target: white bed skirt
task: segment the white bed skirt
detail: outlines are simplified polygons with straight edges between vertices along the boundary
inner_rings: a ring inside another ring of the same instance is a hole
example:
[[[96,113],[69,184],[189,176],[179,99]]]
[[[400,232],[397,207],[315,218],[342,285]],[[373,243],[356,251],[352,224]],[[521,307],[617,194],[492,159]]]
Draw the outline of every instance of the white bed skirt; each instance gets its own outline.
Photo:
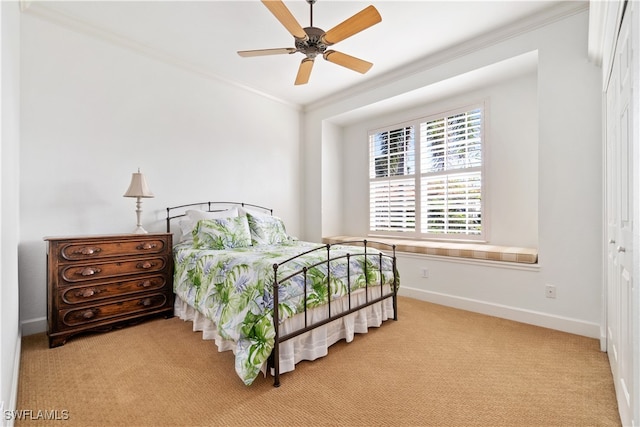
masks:
[[[297,363],[303,360],[313,360],[327,355],[330,346],[344,338],[348,343],[353,340],[355,333],[367,333],[369,327],[380,327],[383,321],[394,317],[392,297],[381,302],[377,303],[312,330],[284,342],[280,346],[280,373],[293,371]],[[220,352],[225,351],[231,351],[235,353],[235,343],[220,336],[217,332],[215,324],[193,308],[176,295],[174,309],[174,315],[183,320],[193,322],[193,331],[202,331],[202,339],[207,340],[214,340]],[[283,336],[293,331],[304,328],[304,314],[299,314],[287,320],[280,326],[279,334]],[[327,318],[327,307],[323,306],[309,310],[307,316],[309,325]],[[349,310],[348,296],[338,300],[332,301],[331,310],[333,315]],[[364,288],[352,293],[351,300],[352,307],[365,303],[365,297]],[[373,287],[368,289],[369,299],[380,297],[380,287]],[[391,293],[390,286],[385,284],[384,289],[385,294]],[[266,363],[260,368],[266,376]]]

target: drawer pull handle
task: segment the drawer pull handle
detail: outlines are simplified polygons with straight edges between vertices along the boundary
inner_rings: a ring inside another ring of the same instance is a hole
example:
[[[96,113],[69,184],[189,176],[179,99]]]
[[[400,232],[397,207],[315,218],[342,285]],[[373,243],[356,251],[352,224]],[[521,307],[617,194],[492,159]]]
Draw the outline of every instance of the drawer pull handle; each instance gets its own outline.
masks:
[[[153,283],[149,280],[145,280],[144,282],[140,282],[138,285],[138,287],[147,288],[151,286],[152,284]]]
[[[149,307],[152,303],[150,298],[145,298],[139,302],[139,305],[141,305],[145,307]]]
[[[153,263],[149,261],[145,261],[137,264],[137,268],[146,269],[148,269],[154,267],[155,263]]]
[[[97,309],[93,309],[91,310],[87,310],[82,313],[82,317],[85,319],[92,319],[97,314],[98,310]]]
[[[92,255],[101,252],[101,248],[97,247],[84,247],[75,251],[74,250],[74,254],[87,255]]]
[[[622,253],[626,252],[626,248],[621,246],[618,246],[617,248],[617,252]]]
[[[90,276],[98,273],[102,270],[101,269],[93,267],[86,267],[79,273],[83,276]]]
[[[100,293],[100,290],[92,289],[91,288],[87,289],[80,290],[74,295],[77,297],[81,297],[88,298],[97,294]]]
[[[139,245],[138,245],[137,249],[142,250],[148,250],[153,249],[157,247],[157,245],[156,243],[146,242]]]

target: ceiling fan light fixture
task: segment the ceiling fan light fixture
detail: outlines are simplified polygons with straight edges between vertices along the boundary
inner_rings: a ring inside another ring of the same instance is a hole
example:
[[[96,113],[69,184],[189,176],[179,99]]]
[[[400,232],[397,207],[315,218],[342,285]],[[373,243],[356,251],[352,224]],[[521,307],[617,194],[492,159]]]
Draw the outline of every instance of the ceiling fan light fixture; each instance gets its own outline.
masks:
[[[317,0],[306,0],[310,7],[310,27],[302,28],[296,19],[285,5],[282,0],[260,0],[280,22],[294,38],[295,48],[284,48],[238,51],[239,56],[248,57],[300,52],[306,56],[300,64],[295,82],[296,85],[307,84],[309,79],[314,59],[321,54],[325,60],[358,72],[364,74],[371,68],[373,64],[352,56],[332,50],[327,50],[327,47],[354,35],[380,22],[382,18],[376,8],[372,4],[326,32],[319,28],[313,26],[313,5]]]

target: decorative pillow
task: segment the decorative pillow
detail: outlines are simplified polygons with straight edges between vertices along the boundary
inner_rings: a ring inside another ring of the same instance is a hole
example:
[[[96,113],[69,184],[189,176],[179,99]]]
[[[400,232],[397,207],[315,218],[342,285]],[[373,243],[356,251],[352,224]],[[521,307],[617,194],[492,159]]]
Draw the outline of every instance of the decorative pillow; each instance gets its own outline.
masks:
[[[196,225],[193,231],[193,246],[200,249],[228,249],[251,246],[251,236],[248,221],[244,215],[239,217],[199,220]]]
[[[238,209],[239,215],[242,216],[247,215],[251,215],[255,217],[271,217],[272,215],[270,211],[257,208],[246,207],[241,205]]]
[[[193,237],[192,233],[196,225],[199,220],[239,217],[239,212],[237,207],[235,207],[222,211],[210,212],[198,210],[188,210],[184,213],[187,215],[179,221],[179,226],[181,230],[182,234],[180,241],[192,241]]]
[[[289,240],[289,236],[287,235],[283,221],[279,218],[274,216],[257,216],[247,213],[247,217],[251,235],[252,245],[264,245],[279,244]]]

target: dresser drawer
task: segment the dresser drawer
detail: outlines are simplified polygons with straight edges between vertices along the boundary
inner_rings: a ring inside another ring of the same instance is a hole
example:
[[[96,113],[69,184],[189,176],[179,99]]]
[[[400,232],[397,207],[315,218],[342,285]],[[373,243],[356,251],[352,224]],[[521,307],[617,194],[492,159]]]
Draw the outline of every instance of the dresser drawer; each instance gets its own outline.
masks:
[[[166,242],[164,239],[152,238],[147,239],[129,240],[97,241],[76,242],[64,244],[59,248],[60,257],[69,261],[75,261],[100,258],[104,258],[116,256],[140,256],[148,254],[156,254],[163,253],[166,248]]]
[[[61,306],[66,305],[89,304],[102,301],[106,299],[134,294],[138,294],[143,291],[156,291],[168,285],[165,275],[156,274],[122,281],[93,283],[89,285],[72,286],[64,287],[59,293],[59,303]]]
[[[151,257],[149,258],[142,258],[103,262],[79,263],[60,267],[60,275],[61,281],[59,285],[64,286],[69,284],[111,277],[115,277],[143,273],[163,271],[167,266],[167,259],[164,257]]]
[[[169,302],[165,294],[156,293],[140,297],[120,300],[116,302],[74,309],[64,310],[59,310],[59,319],[61,319],[62,327],[67,327],[71,328],[79,326],[83,326],[93,322],[98,322],[106,320],[116,320],[121,317],[128,317],[140,313],[147,313],[154,310],[167,307]]]

